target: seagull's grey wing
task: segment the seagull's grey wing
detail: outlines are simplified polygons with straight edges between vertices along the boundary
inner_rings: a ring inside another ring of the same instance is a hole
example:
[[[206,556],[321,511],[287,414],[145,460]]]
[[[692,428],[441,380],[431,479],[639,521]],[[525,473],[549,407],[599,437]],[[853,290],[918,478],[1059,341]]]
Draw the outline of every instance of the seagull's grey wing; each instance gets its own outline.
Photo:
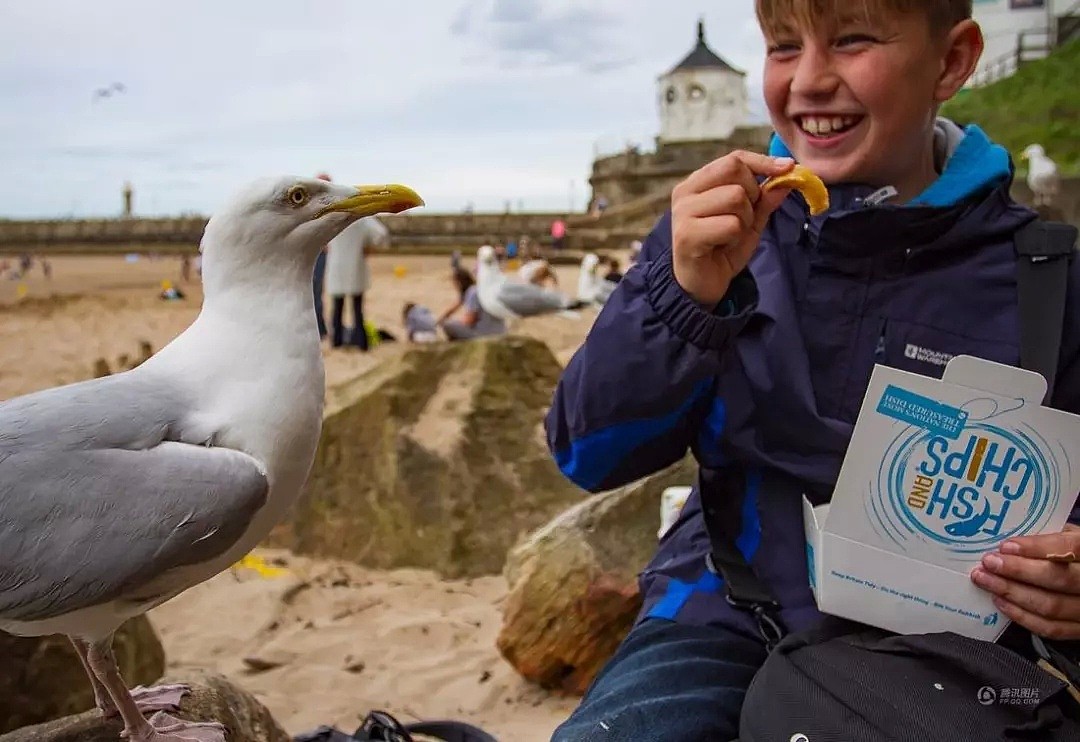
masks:
[[[0,403],[0,619],[31,621],[57,616],[124,596],[146,600],[157,596],[137,594],[153,578],[170,569],[211,559],[234,545],[266,498],[268,483],[256,460],[240,452],[166,440],[179,418],[167,406],[176,402],[175,393],[154,386],[136,378],[109,377]]]
[[[566,308],[569,303],[566,297],[560,293],[547,290],[531,284],[506,282],[499,290],[499,299],[506,307],[520,316],[532,316],[560,311]]]
[[[595,295],[597,301],[602,304],[606,303],[619,284],[606,279],[601,279],[597,284]]]

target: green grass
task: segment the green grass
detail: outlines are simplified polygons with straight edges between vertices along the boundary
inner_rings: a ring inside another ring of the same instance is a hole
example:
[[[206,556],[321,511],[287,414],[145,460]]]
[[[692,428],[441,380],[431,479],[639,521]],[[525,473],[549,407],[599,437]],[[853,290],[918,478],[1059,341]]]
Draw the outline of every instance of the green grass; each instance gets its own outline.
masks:
[[[963,91],[943,107],[942,115],[961,124],[974,123],[980,126],[992,139],[1008,148],[1020,169],[1024,164],[1019,155],[1031,143],[1041,144],[1063,173],[1080,173],[1080,74],[1080,39],[1075,39],[1058,49],[1046,59],[1027,63],[1012,76],[985,87]]]

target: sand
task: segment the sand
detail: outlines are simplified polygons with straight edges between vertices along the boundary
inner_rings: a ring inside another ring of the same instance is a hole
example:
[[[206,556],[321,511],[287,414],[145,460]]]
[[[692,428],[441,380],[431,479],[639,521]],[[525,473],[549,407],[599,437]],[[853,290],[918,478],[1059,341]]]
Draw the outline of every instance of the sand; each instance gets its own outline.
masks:
[[[170,670],[190,666],[213,669],[234,679],[268,706],[287,731],[294,734],[331,723],[351,733],[368,710],[384,709],[406,722],[426,718],[454,718],[476,724],[503,740],[548,740],[553,729],[573,709],[574,700],[552,696],[522,680],[493,648],[500,623],[500,603],[507,587],[500,576],[463,581],[445,581],[426,571],[372,571],[347,563],[308,560],[278,551],[260,551],[270,564],[282,564],[290,574],[271,578],[241,567],[194,588],[149,615],[166,648]]]
[[[150,617],[161,635],[171,669],[196,666],[222,672],[255,694],[292,735],[331,723],[350,733],[369,709],[385,709],[405,721],[421,718],[455,718],[478,724],[507,742],[545,740],[574,707],[576,700],[551,695],[521,680],[494,648],[506,585],[500,576],[455,583],[421,571],[378,572],[346,564],[303,559],[282,551],[261,554],[286,566],[290,574],[272,579],[242,568],[227,572],[154,610]],[[105,359],[114,370],[119,356],[137,357],[143,340],[158,350],[192,322],[202,299],[198,281],[182,283],[178,258],[129,262],[121,257],[66,257],[52,259],[52,279],[45,279],[36,265],[23,280],[0,279],[0,399],[92,377],[95,360]],[[401,307],[407,300],[425,304],[437,314],[455,301],[447,258],[379,256],[371,259],[373,286],[365,301],[365,313],[378,325],[401,337]],[[519,332],[545,340],[564,364],[583,340],[596,313],[588,308],[577,321],[554,317],[524,321]],[[401,343],[389,343],[369,352],[325,349],[328,386],[345,381],[401,350]],[[171,280],[188,295],[185,301],[168,302],[158,299],[161,280]],[[562,287],[576,290],[576,268],[558,268]]]
[[[149,341],[155,351],[185,329],[197,315],[202,293],[197,279],[190,283],[181,282],[179,258],[146,259],[130,264],[122,257],[64,257],[52,259],[52,279],[45,279],[36,264],[22,281],[0,278],[0,399],[92,377],[95,360],[104,357],[115,371],[118,356],[138,357],[140,341]],[[403,339],[402,308],[407,300],[428,306],[436,316],[455,303],[456,291],[451,283],[448,258],[378,256],[371,258],[372,288],[365,297],[364,310],[369,321]],[[543,339],[564,365],[584,338],[596,311],[584,310],[578,322],[554,316],[524,321],[519,333]],[[392,343],[367,354],[341,349],[325,349],[327,386],[338,384],[373,366],[388,353],[396,351]],[[188,298],[171,303],[158,298],[162,280],[172,281]],[[563,290],[576,292],[577,270],[572,267],[557,268]],[[403,278],[394,274],[397,266],[406,269]],[[25,285],[25,296],[18,298],[18,285]]]

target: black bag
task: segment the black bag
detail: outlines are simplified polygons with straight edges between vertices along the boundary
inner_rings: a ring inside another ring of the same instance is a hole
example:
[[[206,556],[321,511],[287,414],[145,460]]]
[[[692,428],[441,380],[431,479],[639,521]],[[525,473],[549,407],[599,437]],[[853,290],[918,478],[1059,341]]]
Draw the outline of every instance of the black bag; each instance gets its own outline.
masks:
[[[1080,739],[1080,704],[1070,692],[1069,684],[1023,654],[999,643],[974,640],[951,633],[900,635],[841,621],[826,620],[819,629],[787,636],[772,652],[752,682],[743,704],[738,742],[996,742],[1000,740],[1044,740],[1048,742],[1075,742]],[[1070,669],[1074,683],[1080,685],[1080,669],[1060,655],[1054,661]]]
[[[920,740],[954,742],[1013,739],[1080,741],[1080,669],[1076,644],[1049,643],[1013,624],[997,644],[948,633],[903,636],[830,617],[816,630],[788,635],[779,617],[779,605],[734,544],[741,519],[738,502],[703,502],[704,519],[711,543],[709,568],[723,577],[727,602],[753,614],[770,654],[748,690],[742,709],[739,742],[842,742]],[[1053,392],[1060,350],[1070,262],[1075,249],[1077,230],[1069,225],[1035,221],[1016,234],[1022,367],[1040,372],[1048,381],[1047,400]],[[770,486],[770,476],[760,486]]]
[[[386,712],[372,711],[354,733],[350,735],[328,726],[321,727],[312,732],[295,736],[292,742],[413,742],[413,734],[418,734],[445,742],[498,742],[496,738],[476,727],[462,722],[452,721],[432,721],[403,724]]]

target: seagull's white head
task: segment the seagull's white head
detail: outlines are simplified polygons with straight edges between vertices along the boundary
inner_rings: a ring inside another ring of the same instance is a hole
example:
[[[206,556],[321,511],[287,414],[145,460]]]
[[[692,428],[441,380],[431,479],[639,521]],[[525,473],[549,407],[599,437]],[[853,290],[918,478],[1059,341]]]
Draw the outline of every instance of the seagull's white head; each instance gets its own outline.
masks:
[[[1031,144],[1023,151],[1022,156],[1023,159],[1028,160],[1034,158],[1040,158],[1045,156],[1045,150],[1040,144]]]
[[[581,268],[590,274],[594,274],[599,264],[599,257],[594,253],[587,253],[582,259]]]
[[[479,265],[483,265],[487,267],[494,267],[497,263],[497,257],[494,248],[489,245],[484,245],[479,248],[477,254],[477,260]]]
[[[212,247],[215,252],[241,252],[243,259],[270,260],[275,252],[282,252],[287,256],[314,258],[322,247],[350,224],[363,217],[383,213],[397,213],[423,204],[422,199],[409,187],[397,185],[350,186],[332,183],[316,178],[282,177],[255,181],[239,191],[224,207],[214,214],[207,225],[201,248]]]

